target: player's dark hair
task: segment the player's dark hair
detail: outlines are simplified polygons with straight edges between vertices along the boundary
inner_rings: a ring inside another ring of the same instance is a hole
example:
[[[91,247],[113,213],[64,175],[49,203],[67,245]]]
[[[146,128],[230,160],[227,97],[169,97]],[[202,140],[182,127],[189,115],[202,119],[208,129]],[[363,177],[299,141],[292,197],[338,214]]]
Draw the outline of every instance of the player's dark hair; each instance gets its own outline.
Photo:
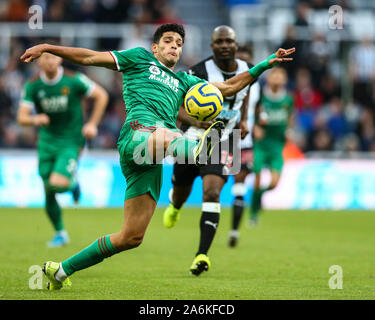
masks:
[[[183,26],[175,23],[171,24],[164,24],[157,28],[157,29],[154,34],[153,39],[153,43],[158,43],[165,32],[175,32],[179,34],[182,38],[183,42],[184,42],[185,35],[185,31]]]

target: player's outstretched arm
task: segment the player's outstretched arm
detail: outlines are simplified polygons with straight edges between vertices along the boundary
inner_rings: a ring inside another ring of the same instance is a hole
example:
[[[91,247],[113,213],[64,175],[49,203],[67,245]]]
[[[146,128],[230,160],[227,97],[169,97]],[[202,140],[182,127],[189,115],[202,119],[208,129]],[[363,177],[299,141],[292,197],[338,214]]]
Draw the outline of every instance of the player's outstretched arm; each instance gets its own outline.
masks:
[[[79,48],[60,46],[53,45],[47,44],[40,44],[26,50],[24,54],[20,58],[22,62],[28,63],[34,60],[39,58],[43,53],[50,53],[61,57],[66,60],[82,65],[89,66],[94,66],[105,67],[112,70],[117,70],[116,64],[113,58],[109,52],[101,52],[83,48]]]
[[[229,79],[224,82],[212,82],[213,86],[214,85],[222,92],[223,96],[231,96],[235,94],[241,90],[249,84],[253,82],[265,71],[284,61],[290,61],[294,58],[288,58],[288,56],[295,52],[295,48],[285,49],[279,48],[277,52],[273,54],[266,59],[250,69],[233,77]]]

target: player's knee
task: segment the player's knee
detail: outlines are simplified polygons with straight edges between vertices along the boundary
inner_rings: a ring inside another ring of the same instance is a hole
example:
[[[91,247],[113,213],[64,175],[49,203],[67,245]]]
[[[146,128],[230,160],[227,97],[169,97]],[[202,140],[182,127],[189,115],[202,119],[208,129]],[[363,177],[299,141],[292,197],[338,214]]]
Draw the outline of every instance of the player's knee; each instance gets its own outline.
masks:
[[[276,188],[276,185],[277,187],[279,181],[279,177],[272,179],[269,187],[269,190],[273,190],[272,189]]]
[[[140,246],[143,241],[143,235],[141,236],[131,236],[123,237],[117,247],[118,250],[123,251],[135,248],[139,246]]]
[[[129,244],[130,248],[135,248],[141,245],[143,241],[143,235],[141,236],[135,236],[131,237],[128,241],[128,246]]]
[[[49,186],[59,188],[68,188],[70,184],[70,182],[69,178],[56,176],[51,176],[49,180],[48,179]]]
[[[220,194],[220,190],[215,188],[209,188],[203,191],[204,192],[203,201],[206,202],[219,202]]]
[[[275,189],[277,185],[277,182],[272,182],[274,183],[271,183],[268,189],[271,190]]]

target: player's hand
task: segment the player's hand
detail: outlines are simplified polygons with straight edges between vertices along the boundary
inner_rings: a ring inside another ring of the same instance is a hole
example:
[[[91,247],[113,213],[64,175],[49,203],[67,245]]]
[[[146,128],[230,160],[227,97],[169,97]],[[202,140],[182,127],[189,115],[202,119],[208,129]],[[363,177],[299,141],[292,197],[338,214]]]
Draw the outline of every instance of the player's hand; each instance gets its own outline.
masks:
[[[294,59],[292,58],[287,58],[287,56],[288,56],[295,52],[295,48],[285,49],[279,48],[275,54],[278,57],[276,58],[268,60],[270,65],[274,65],[274,64],[286,61],[291,61]]]
[[[247,121],[243,120],[240,120],[239,124],[239,128],[241,131],[241,139],[244,139],[249,132],[249,127],[248,129]]]
[[[197,121],[199,120],[196,121],[194,126],[198,127],[199,128],[205,129],[205,130],[209,128],[213,123],[212,121]]]
[[[26,50],[24,54],[20,57],[21,61],[25,62],[26,63],[32,62],[34,60],[39,58],[45,51],[45,44],[39,44],[41,45],[37,45]]]
[[[254,125],[253,130],[253,135],[255,140],[259,140],[263,138],[264,134],[264,129],[258,125]]]
[[[36,126],[45,126],[50,124],[50,119],[47,114],[41,113],[43,114],[38,114],[34,116],[33,117],[33,124]]]
[[[83,136],[87,138],[88,139],[92,139],[96,137],[98,133],[98,130],[96,125],[89,122],[83,126],[82,131]]]

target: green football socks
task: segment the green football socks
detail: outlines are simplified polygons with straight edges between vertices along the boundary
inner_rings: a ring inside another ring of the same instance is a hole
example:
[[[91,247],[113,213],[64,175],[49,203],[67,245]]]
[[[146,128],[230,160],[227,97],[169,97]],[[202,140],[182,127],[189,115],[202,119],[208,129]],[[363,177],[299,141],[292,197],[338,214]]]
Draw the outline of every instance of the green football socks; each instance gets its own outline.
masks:
[[[46,196],[45,204],[45,208],[48,216],[56,232],[64,230],[64,227],[61,208],[58,203],[56,199],[56,195],[55,193],[50,191],[46,191],[45,198]]]
[[[267,188],[262,188],[264,189],[254,189],[252,197],[251,206],[251,217],[256,218],[259,213],[259,212],[261,209],[261,199],[264,192],[268,190]]]
[[[61,263],[62,267],[67,276],[69,276],[75,272],[89,267],[99,263],[105,259],[119,252],[112,244],[110,240],[110,235],[105,235],[95,241],[90,245],[76,254]]]

